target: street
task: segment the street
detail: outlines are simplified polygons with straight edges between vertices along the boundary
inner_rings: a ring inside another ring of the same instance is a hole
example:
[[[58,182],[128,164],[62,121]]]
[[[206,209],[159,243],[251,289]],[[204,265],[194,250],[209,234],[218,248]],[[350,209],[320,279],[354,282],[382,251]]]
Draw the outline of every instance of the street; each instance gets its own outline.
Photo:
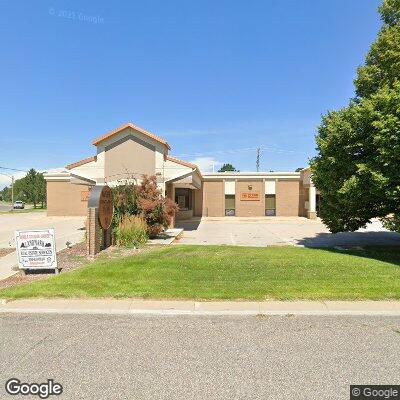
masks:
[[[1,360],[1,398],[27,398],[6,395],[4,384],[12,376],[24,382],[44,382],[51,377],[65,388],[61,398],[72,399],[292,399],[301,400],[349,399],[349,384],[400,384],[400,317],[369,317],[263,316],[234,317],[153,316],[10,314],[0,314]]]

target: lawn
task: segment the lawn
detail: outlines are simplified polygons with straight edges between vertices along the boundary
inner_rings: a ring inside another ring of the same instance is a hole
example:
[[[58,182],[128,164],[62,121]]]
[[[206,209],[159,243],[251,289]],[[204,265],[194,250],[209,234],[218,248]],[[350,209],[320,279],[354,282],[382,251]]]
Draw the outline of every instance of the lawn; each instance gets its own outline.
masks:
[[[87,266],[43,280],[0,290],[0,298],[47,297],[115,297],[199,299],[246,299],[250,300],[273,299],[400,299],[400,248],[369,248],[365,250],[342,252],[329,249],[311,249],[291,247],[268,247],[264,248],[220,246],[178,246],[150,250],[134,256],[116,259],[100,259]]]
[[[35,208],[16,209],[5,211],[0,211],[0,214],[13,214],[26,213],[41,212],[45,212],[46,210],[45,206],[44,208],[38,207],[40,208],[33,209]]]

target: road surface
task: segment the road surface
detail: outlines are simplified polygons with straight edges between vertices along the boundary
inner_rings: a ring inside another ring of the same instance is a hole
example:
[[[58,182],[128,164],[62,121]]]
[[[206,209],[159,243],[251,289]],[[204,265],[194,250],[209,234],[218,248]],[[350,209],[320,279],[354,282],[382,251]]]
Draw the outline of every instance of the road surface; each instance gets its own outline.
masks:
[[[303,400],[349,399],[349,384],[400,384],[400,317],[312,317],[300,316],[264,317],[221,317],[85,315],[1,314],[0,319],[1,373],[0,398],[19,398],[6,395],[4,387],[6,380],[14,376],[24,382],[42,382],[51,377],[63,385],[64,393],[61,398],[72,399],[202,399],[290,399]]]

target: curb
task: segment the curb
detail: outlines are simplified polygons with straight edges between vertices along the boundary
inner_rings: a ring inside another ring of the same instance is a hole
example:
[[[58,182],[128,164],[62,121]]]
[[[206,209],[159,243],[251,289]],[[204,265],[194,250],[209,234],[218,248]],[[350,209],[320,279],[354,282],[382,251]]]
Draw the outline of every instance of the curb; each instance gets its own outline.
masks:
[[[54,314],[132,315],[197,316],[294,316],[400,316],[400,301],[285,301],[242,302],[224,301],[209,302],[205,301],[148,300],[128,299],[123,300],[105,299],[87,299],[83,300],[77,299],[50,299],[14,300],[0,299],[0,313]]]

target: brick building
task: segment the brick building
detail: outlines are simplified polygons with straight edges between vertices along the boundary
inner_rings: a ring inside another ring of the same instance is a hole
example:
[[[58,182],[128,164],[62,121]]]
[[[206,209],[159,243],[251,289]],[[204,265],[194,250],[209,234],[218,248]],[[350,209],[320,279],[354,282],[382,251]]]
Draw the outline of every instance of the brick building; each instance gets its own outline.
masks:
[[[139,182],[144,175],[156,175],[159,187],[164,195],[174,200],[179,206],[179,210],[176,219],[187,219],[193,217],[218,217],[225,216],[248,217],[273,216],[303,216],[314,219],[316,215],[316,190],[312,182],[309,168],[296,172],[244,172],[202,173],[196,165],[173,157],[169,153],[171,148],[165,140],[129,122],[101,136],[93,141],[96,151],[95,155],[62,168],[44,173],[47,184],[47,201],[48,215],[86,215],[89,192],[93,185],[100,184],[117,185],[128,181]]]

